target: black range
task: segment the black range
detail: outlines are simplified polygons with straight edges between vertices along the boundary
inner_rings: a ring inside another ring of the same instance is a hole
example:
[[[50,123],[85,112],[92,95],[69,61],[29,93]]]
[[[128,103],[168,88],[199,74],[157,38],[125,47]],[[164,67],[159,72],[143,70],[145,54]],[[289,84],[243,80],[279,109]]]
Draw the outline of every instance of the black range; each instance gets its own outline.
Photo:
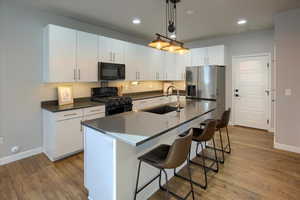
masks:
[[[103,103],[105,104],[106,112],[106,116],[112,115],[125,112],[132,111],[132,99],[129,97],[124,97],[118,96],[118,88],[114,87],[99,87],[95,88],[91,88],[91,100],[97,102]]]

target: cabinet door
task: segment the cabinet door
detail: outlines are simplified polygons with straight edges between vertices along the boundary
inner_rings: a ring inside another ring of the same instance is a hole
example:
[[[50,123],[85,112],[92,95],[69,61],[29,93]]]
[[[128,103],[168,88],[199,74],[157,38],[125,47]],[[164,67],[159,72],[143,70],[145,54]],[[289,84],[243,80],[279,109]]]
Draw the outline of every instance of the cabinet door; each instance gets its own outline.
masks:
[[[177,72],[176,66],[177,68],[176,63],[176,54],[172,53],[165,52],[164,66],[165,70],[165,78],[163,79],[168,80],[176,80],[177,76],[176,78],[176,70]]]
[[[137,45],[130,43],[125,43],[125,56],[126,72],[126,76],[125,74],[126,80],[137,80],[137,72],[139,65],[137,58],[138,58],[138,49]]]
[[[208,56],[208,64],[211,65],[225,65],[225,55],[224,57],[225,51],[225,47],[222,45],[218,45],[220,46],[215,46],[209,47],[207,48]]]
[[[96,35],[79,31],[77,33],[77,80],[81,82],[94,82],[98,81],[98,35]]]
[[[110,41],[112,49],[112,59],[114,63],[122,64],[126,63],[124,61],[124,48],[125,42],[118,40],[114,39],[110,39]]]
[[[113,61],[113,50],[111,42],[111,38],[106,37],[102,36],[99,36],[99,53],[98,58],[99,56],[99,61],[102,62],[112,63]]]
[[[98,118],[102,118],[105,117],[105,113],[96,113],[98,114],[86,115],[84,117],[84,121],[89,120],[93,120]]]
[[[191,53],[187,53],[183,55],[177,54],[179,55],[176,55],[177,74],[177,79],[180,80],[185,80],[185,68],[189,66],[191,66]]]
[[[45,53],[44,57],[45,61],[44,66],[44,81],[49,82],[72,82],[76,81],[76,31],[72,29],[62,27],[54,25],[47,25],[45,32],[45,42],[44,49]]]
[[[149,70],[150,80],[163,80],[164,71],[163,68],[163,61],[164,61],[163,57],[164,55],[162,51],[157,49],[149,48],[148,60],[148,64]]]
[[[150,57],[149,59],[150,52],[151,54],[150,48],[144,46],[138,45],[138,57],[135,59],[138,59],[138,80],[153,80],[153,77],[151,75],[151,71],[149,63]]]
[[[55,150],[55,157],[58,157],[66,155],[74,152],[81,151],[83,148],[83,137],[81,129],[81,125],[82,117],[78,118],[75,118],[59,121],[56,122],[56,130],[55,143],[56,147],[54,148]]]
[[[192,49],[191,52],[191,65],[193,66],[197,66],[206,65],[207,61],[207,49],[205,48],[195,48],[197,49]]]

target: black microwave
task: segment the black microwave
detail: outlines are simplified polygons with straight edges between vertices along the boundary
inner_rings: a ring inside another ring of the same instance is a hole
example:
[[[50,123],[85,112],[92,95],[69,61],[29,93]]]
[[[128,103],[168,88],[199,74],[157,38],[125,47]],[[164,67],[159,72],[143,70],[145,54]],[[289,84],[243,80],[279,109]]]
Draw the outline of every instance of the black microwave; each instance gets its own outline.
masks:
[[[98,65],[98,80],[125,80],[125,64],[121,64],[109,63],[99,62]]]

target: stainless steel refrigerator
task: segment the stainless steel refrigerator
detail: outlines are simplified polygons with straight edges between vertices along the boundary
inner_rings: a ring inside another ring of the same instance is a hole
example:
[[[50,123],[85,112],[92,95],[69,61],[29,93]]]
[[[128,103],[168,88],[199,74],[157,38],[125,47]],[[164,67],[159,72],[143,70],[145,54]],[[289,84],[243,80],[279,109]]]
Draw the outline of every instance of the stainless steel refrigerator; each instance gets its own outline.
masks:
[[[220,117],[225,109],[225,66],[208,65],[206,66],[198,66],[186,67],[186,94],[187,98],[204,99],[202,100],[216,101],[217,107],[214,117]]]

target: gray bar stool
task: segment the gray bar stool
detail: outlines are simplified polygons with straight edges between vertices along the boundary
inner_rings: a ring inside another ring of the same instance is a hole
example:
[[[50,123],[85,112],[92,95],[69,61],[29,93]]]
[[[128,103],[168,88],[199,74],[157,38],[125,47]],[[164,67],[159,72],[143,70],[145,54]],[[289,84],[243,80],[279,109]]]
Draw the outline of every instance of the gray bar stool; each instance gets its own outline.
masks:
[[[219,162],[223,164],[225,161],[225,157],[224,153],[226,153],[230,154],[231,152],[231,147],[229,135],[228,126],[230,118],[231,110],[231,108],[229,108],[229,109],[223,112],[221,119],[218,119],[217,122],[216,130],[218,130],[220,138],[221,148],[222,149],[211,146],[205,144],[205,146],[206,148],[215,149],[218,151],[220,151],[222,154],[222,160]],[[224,148],[222,134],[222,129],[223,129],[225,128],[227,136],[227,144]],[[207,123],[207,119],[205,122],[200,125],[204,125]]]
[[[190,163],[199,166],[203,168],[205,176],[205,181],[204,185],[200,183],[198,183],[192,180],[193,184],[200,187],[204,189],[206,189],[208,184],[207,177],[207,172],[209,171],[213,171],[217,173],[219,169],[219,162],[218,162],[216,149],[214,149],[214,152],[215,158],[212,158],[205,156],[203,149],[203,144],[201,143],[206,142],[212,140],[213,142],[214,147],[215,147],[215,143],[214,136],[216,128],[216,124],[217,124],[216,120],[209,120],[205,121],[207,122],[204,129],[198,128],[193,128],[193,136],[192,140],[196,142],[197,142],[196,153],[197,156],[202,158],[203,165],[197,162],[192,161],[190,157],[189,156],[190,162]],[[176,168],[174,171],[174,175],[178,177],[183,179],[188,180],[187,178],[176,173]],[[206,166],[205,161],[208,160],[214,161],[208,166]],[[202,151],[201,156],[198,152],[199,146],[200,144]],[[213,166],[215,165],[217,166],[214,170]]]
[[[166,145],[164,144],[159,146],[147,153],[138,158],[139,159],[139,163],[136,183],[136,187],[135,191],[134,200],[136,200],[137,194],[143,190],[155,180],[159,177],[159,185],[160,189],[166,192],[167,198],[170,194],[179,199],[184,200],[188,198],[191,193],[194,200],[194,193],[192,181],[191,176],[190,165],[188,157],[192,140],[193,134],[192,129],[184,134],[180,135],[174,142],[172,145]],[[165,169],[174,169],[182,165],[186,160],[189,173],[189,179],[187,179],[190,183],[191,190],[185,197],[181,197],[173,192],[169,191],[168,186],[168,177],[167,173]],[[160,170],[159,174],[139,189],[138,187],[141,165],[142,162],[144,162],[151,166],[152,166]],[[161,186],[161,175],[163,171],[166,181],[166,187]]]

